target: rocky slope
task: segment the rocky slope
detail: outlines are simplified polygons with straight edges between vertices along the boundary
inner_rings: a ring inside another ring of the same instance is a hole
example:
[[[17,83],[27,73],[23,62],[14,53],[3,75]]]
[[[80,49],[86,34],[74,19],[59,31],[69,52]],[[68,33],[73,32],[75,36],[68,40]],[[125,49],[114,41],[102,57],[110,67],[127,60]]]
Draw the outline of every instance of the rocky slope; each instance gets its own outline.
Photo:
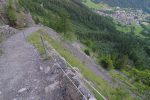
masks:
[[[4,26],[0,26],[0,42],[1,42],[7,38],[8,38],[17,32],[17,29],[13,28],[8,25],[2,25]]]
[[[51,56],[55,58],[45,61],[42,60],[39,54],[34,47],[26,42],[25,37],[26,36],[39,29],[39,27],[31,27],[16,34],[11,37],[5,41],[1,43],[2,49],[3,47],[4,52],[2,56],[0,56],[0,99],[3,100],[23,100],[21,99],[30,100],[42,100],[40,99],[49,100],[82,100],[86,99],[83,97],[90,98],[91,100],[95,100],[91,94],[86,88],[81,85],[81,81],[80,78],[77,78],[76,73],[69,69],[63,60],[51,49],[50,48]],[[71,80],[75,83],[75,87],[72,83],[66,76],[66,74],[68,75]],[[63,71],[67,72],[66,73],[65,75]]]

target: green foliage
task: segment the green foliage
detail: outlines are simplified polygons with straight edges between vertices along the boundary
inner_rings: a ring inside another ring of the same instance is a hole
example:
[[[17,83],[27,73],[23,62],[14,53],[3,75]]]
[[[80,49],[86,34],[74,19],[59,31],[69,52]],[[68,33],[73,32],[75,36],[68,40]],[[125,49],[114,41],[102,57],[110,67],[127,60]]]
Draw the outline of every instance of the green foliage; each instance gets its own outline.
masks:
[[[79,0],[19,0],[20,5],[21,5],[26,9],[24,10],[29,10],[32,14],[37,23],[41,23],[52,28],[58,32],[62,33],[66,33],[66,35],[70,34],[71,33],[75,33],[76,36],[78,40],[79,40],[87,46],[87,48],[95,53],[100,62],[106,69],[110,70],[114,68],[120,70],[124,69],[128,69],[128,66],[137,66],[135,67],[139,70],[147,69],[150,69],[150,42],[148,37],[146,38],[142,38],[136,34],[133,33],[138,33],[145,34],[150,32],[146,29],[145,31],[145,27],[143,30],[138,30],[137,31],[138,27],[131,31],[131,27],[123,27],[118,25],[118,29],[116,29],[116,24],[109,18],[101,16],[93,12],[82,4]],[[103,85],[96,81],[100,79],[99,78],[95,78],[93,79],[94,76],[90,74],[92,72],[87,71],[86,68],[85,68],[64,49],[62,50],[59,45],[54,43],[54,41],[49,40],[62,56],[63,56],[73,65],[78,67],[84,75],[85,76],[89,79],[90,79],[98,85],[98,86]],[[86,50],[85,53],[90,54],[88,50]],[[141,81],[145,84],[146,83],[147,85],[147,82],[143,81]],[[117,92],[116,94],[118,95],[122,95]]]
[[[124,67],[124,61],[122,60],[125,55],[128,55],[128,61],[130,61],[134,63],[132,64],[138,67],[136,68],[149,68],[150,63],[149,59],[150,59],[149,47],[150,43],[148,40],[150,39],[144,40],[140,37],[137,35],[127,32],[120,31],[116,30],[116,24],[109,18],[101,16],[93,12],[83,5],[81,1],[79,0],[69,0],[71,1],[65,0],[34,0],[20,0],[19,3],[26,9],[30,11],[37,22],[40,22],[47,26],[48,26],[54,29],[58,32],[69,33],[73,33],[70,31],[74,31],[75,34],[79,40],[87,46],[94,52],[98,54],[98,58],[101,58],[101,56],[106,55],[111,55],[115,53],[117,57],[117,59],[113,60],[113,65],[114,63],[115,68],[121,69],[125,67],[126,65]],[[140,30],[142,29],[135,31],[134,29],[133,33],[142,31]],[[140,34],[145,34],[145,31]]]
[[[90,28],[93,29],[99,30],[100,29],[109,29],[113,31],[116,28],[114,28],[112,19],[108,18],[105,18],[93,12],[83,5],[80,1],[81,0],[69,0],[71,1],[65,0],[55,0],[55,3],[54,0],[21,0],[19,1],[22,6],[29,10],[33,13],[40,16],[50,20],[50,21],[56,21],[57,16],[58,17],[60,18],[61,16],[63,20],[64,15],[68,15],[64,13],[68,13],[69,17],[69,19],[76,22],[81,23]],[[49,14],[49,10],[54,13]],[[50,26],[55,28],[54,25],[48,25]],[[41,3],[44,6],[42,7],[41,8]],[[48,14],[44,12],[46,12],[47,10]],[[54,17],[50,17],[50,15],[52,16]],[[55,23],[57,22],[53,22]],[[63,13],[65,14],[62,14]],[[68,29],[68,26],[67,27]]]
[[[34,33],[29,37],[27,38],[29,39],[27,39],[29,43],[33,44],[35,46],[39,52],[41,56],[43,56],[45,52],[42,44],[40,36],[42,36],[38,33],[40,32],[38,31]]]
[[[86,40],[82,42],[87,46],[90,47],[92,46],[92,42],[90,40]]]
[[[72,28],[71,19],[70,21],[69,16],[65,9],[59,10],[59,12],[55,12],[53,7],[55,6],[51,3],[49,3],[54,1],[52,0],[51,0],[47,2],[47,0],[42,0],[44,1],[39,0],[35,1],[36,0],[20,0],[19,3],[22,6],[27,10],[29,10],[31,12],[36,23],[41,23],[54,29],[58,32],[64,32],[62,33],[72,32]]]
[[[8,3],[10,4],[6,7],[6,14],[10,23],[10,25],[15,26],[17,18],[16,12],[14,8],[12,7],[12,3]],[[9,1],[10,1],[11,0],[9,0]]]
[[[122,58],[116,59],[114,63],[115,63],[115,68],[120,70],[123,69],[127,69],[127,65],[128,61],[129,60],[128,55],[124,55]]]
[[[39,24],[40,22],[39,18],[37,16],[33,16],[35,17],[33,18],[36,24]]]
[[[88,80],[92,82],[98,91],[103,93],[103,95],[106,95],[104,96],[111,100],[117,100],[117,98],[125,100],[130,100],[131,96],[127,93],[121,88],[116,88],[118,89],[113,88],[106,82],[100,77],[99,77],[89,69],[85,66],[85,64],[78,59],[73,55],[65,48],[60,44],[62,43],[53,39],[49,36],[43,32],[42,31],[44,40],[48,41],[49,44],[62,56],[68,61],[71,65],[80,69],[80,71],[84,77]],[[39,44],[40,40],[39,33],[40,35],[41,31],[38,31],[32,34],[28,38],[29,42],[35,46],[38,50],[39,52],[43,52],[43,49],[41,49],[41,45],[36,45]],[[94,90],[90,88],[93,93],[94,93],[97,100],[102,100],[101,96]]]
[[[86,55],[90,56],[90,52],[89,49],[85,49],[84,51]]]
[[[103,67],[109,70],[113,69],[114,68],[113,63],[113,62],[110,56],[105,56],[105,57],[101,59],[100,63],[101,63]]]
[[[134,77],[132,78],[137,82],[141,82],[145,85],[150,86],[150,71],[148,70],[141,71],[136,69],[132,69],[130,72],[130,77]]]
[[[101,9],[107,7],[107,5],[105,4],[99,4],[101,3],[97,4],[93,2],[91,1],[93,0],[82,0],[83,4],[84,4],[90,8],[95,9]]]

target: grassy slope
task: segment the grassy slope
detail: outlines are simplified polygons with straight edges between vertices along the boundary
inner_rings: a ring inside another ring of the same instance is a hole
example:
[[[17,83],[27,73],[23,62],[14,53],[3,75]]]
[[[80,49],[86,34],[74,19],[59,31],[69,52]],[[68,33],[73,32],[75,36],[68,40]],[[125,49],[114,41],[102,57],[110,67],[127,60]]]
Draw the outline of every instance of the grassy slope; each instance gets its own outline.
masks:
[[[131,26],[127,26],[121,27],[122,26],[117,26],[117,30],[121,31],[122,32],[128,33],[131,32],[131,27],[134,27],[135,28],[134,31],[135,34],[141,37],[144,37],[140,34],[139,33],[143,31],[141,30],[143,30],[141,26],[138,26],[133,23],[132,24]],[[100,3],[97,4],[93,2],[90,0],[85,0],[87,1],[82,3],[85,4],[87,7],[96,9],[100,9],[108,7],[108,5]]]
[[[82,3],[84,4],[90,8],[99,9],[101,9],[107,7],[107,5],[105,4],[100,3],[96,4],[90,0],[85,0],[87,1]]]
[[[84,65],[85,64],[81,62],[71,54],[71,53],[61,46],[61,42],[60,44],[59,42],[54,40],[48,36],[45,35],[44,38],[46,40],[54,47],[52,48],[55,48],[61,55],[62,56],[73,66],[79,68],[83,76],[94,84],[100,93],[101,93],[106,97],[111,100],[131,100],[131,98],[128,94],[128,93],[124,91],[120,88],[116,88],[116,89],[111,87],[109,84],[99,77],[97,76],[90,70]],[[41,50],[42,45],[40,45],[40,36],[39,38],[40,31],[38,31],[32,34],[32,35],[28,37],[28,41],[36,47],[39,52],[43,52],[43,49]],[[102,100],[102,99],[95,91],[93,92],[98,100]]]

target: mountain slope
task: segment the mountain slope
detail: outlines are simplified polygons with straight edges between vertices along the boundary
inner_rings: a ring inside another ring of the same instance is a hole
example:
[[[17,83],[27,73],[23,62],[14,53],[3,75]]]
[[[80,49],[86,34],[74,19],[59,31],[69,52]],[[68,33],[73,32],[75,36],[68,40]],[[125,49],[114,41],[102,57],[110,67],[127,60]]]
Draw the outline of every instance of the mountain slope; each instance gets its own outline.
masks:
[[[143,9],[145,11],[150,13],[150,0],[91,0],[97,3],[102,2],[109,4],[111,6],[117,6],[125,8],[129,8],[127,7],[132,8]]]
[[[77,83],[78,89],[80,89],[80,91],[83,91],[82,94],[86,94],[91,92],[87,91],[85,87],[83,87],[83,82],[81,86],[78,76],[69,69],[64,62],[61,57],[60,57],[52,50],[50,50],[51,54],[51,57],[58,58],[54,60],[55,59],[44,60],[40,58],[44,57],[39,54],[41,52],[37,52],[35,48],[26,41],[27,37],[31,35],[32,33],[36,33],[39,29],[43,28],[41,27],[35,26],[35,27],[26,28],[26,29],[19,32],[14,35],[10,38],[9,37],[6,41],[2,42],[3,48],[5,52],[0,57],[0,72],[1,70],[0,77],[1,82],[0,87],[0,99],[3,100],[20,99],[31,100],[31,99],[40,100],[44,98],[46,100],[62,100],[60,99],[69,100],[81,100],[84,98],[71,81],[67,78],[63,71],[59,68],[59,64],[61,65],[60,67],[67,73],[69,78],[73,81],[73,83]],[[34,36],[34,39],[30,38],[27,38],[33,42],[35,38]]]
[[[150,37],[142,38],[141,38],[131,33],[124,33],[116,30],[116,24],[109,18],[101,16],[93,12],[82,4],[80,0],[20,0],[19,2],[24,11],[30,11],[36,23],[41,23],[52,28],[61,34],[66,35],[74,34],[76,38],[84,44],[85,44],[87,49],[83,50],[88,56],[92,56],[94,55],[98,63],[108,70],[115,69],[120,70],[124,70],[128,72],[129,68],[132,72],[132,68],[133,69],[139,70],[144,72],[144,75],[143,75],[137,79],[141,81],[139,82],[136,78],[138,77],[134,77],[132,81],[135,82],[135,87],[139,88],[136,90],[141,90],[140,87],[142,87],[142,91],[137,91],[140,95],[141,96],[147,96],[143,91],[147,91],[147,90],[149,86],[149,80],[146,79],[150,76],[144,77],[144,76],[146,72],[142,70],[149,69],[150,64],[149,60],[150,56],[148,51],[150,50],[149,47],[150,42],[148,41]],[[121,91],[117,92],[116,93],[115,97],[117,97],[124,98],[129,96],[123,95],[120,96],[117,94]],[[109,91],[111,92],[105,95],[109,97],[112,99],[112,95],[111,97],[112,91]],[[135,76],[139,74],[140,76],[139,71],[137,71]],[[86,74],[90,79],[94,80],[92,78]],[[96,83],[98,79],[93,81],[95,82],[96,80]],[[102,90],[105,90],[104,86]],[[100,86],[99,84],[98,82],[98,86]],[[120,92],[123,94],[125,93]],[[132,85],[132,83],[129,84]]]

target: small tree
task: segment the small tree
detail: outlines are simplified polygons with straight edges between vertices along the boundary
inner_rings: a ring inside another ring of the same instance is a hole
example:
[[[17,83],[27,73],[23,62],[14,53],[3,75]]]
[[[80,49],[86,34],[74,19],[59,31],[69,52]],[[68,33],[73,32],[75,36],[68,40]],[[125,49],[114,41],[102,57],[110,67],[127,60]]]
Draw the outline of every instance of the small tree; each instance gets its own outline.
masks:
[[[69,15],[65,9],[62,9],[60,12],[60,18],[61,16],[63,30],[62,30],[64,33],[65,35],[67,32],[68,31],[72,31],[71,21],[69,19]]]
[[[128,55],[124,55],[122,58],[118,58],[116,61],[115,66],[115,68],[121,70],[121,69],[125,69],[127,65],[128,61]]]
[[[16,23],[17,17],[16,12],[12,5],[12,1],[10,0],[9,1],[8,6],[6,8],[6,14],[10,23],[10,25],[14,26]]]
[[[84,51],[86,55],[90,56],[90,51],[87,49],[84,50]]]
[[[102,60],[101,58],[101,62],[100,62],[104,68],[107,68],[105,69],[110,70],[114,68],[113,63],[113,62],[110,56],[108,56],[104,57]]]

